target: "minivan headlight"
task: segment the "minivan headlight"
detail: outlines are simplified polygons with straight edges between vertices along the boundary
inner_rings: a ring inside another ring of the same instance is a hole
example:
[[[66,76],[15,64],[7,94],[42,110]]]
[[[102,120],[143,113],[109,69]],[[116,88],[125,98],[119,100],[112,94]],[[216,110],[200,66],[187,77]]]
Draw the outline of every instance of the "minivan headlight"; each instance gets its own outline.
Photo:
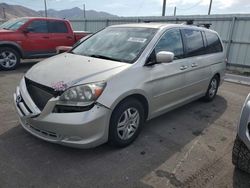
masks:
[[[57,101],[57,105],[76,106],[88,106],[94,103],[102,93],[106,85],[106,83],[104,82],[96,82],[98,83],[93,83],[75,86],[68,89],[61,95],[58,102]]]

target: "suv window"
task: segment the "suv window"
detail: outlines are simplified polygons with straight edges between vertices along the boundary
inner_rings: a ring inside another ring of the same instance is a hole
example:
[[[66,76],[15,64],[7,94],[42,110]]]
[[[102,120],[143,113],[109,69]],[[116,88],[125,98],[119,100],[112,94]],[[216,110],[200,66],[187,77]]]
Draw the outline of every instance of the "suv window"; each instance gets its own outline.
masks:
[[[48,21],[42,20],[35,20],[31,22],[28,27],[29,28],[31,29],[30,32],[35,33],[48,33],[47,22]]]
[[[213,53],[222,52],[223,48],[222,50],[222,45],[217,34],[207,31],[205,31],[205,35],[207,40],[206,53]]]
[[[186,49],[187,57],[195,56],[205,54],[205,51],[204,44],[201,31],[189,29],[184,29],[183,32],[184,37],[186,46]]]
[[[52,33],[68,33],[68,30],[66,24],[62,21],[49,21],[48,24],[49,32]]]
[[[155,48],[155,52],[156,54],[161,51],[169,51],[174,53],[176,59],[182,58],[184,54],[183,47],[183,45],[180,30],[169,30],[171,31],[167,31],[162,37],[158,43]]]

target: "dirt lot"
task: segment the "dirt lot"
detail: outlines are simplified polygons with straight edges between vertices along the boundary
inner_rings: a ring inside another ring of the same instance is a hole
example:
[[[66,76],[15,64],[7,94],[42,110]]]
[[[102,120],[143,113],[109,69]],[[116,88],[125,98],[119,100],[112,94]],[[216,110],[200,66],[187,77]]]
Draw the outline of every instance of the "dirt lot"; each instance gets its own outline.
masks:
[[[120,187],[205,187],[209,188],[214,187],[250,187],[250,176],[234,168],[231,162],[231,153],[240,110],[245,98],[250,91],[250,87],[225,82],[220,89],[218,95],[212,103],[205,103],[197,101],[180,108],[148,122],[145,126],[140,136],[135,143],[125,149],[117,149],[104,145],[97,148],[86,150],[73,149],[45,142],[34,137],[24,131],[19,124],[13,107],[12,94],[21,77],[33,63],[25,63],[20,66],[18,70],[11,72],[0,72],[0,116],[1,120],[0,127],[0,187],[54,187]]]

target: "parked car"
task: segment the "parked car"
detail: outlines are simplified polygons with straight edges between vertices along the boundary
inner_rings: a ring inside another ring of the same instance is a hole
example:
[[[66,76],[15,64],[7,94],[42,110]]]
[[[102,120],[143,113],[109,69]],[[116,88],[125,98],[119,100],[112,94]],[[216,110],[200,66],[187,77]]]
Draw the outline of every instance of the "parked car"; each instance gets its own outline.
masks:
[[[22,125],[24,129],[35,136],[47,141],[69,146],[84,148],[95,147],[108,141],[115,146],[124,147],[133,142],[139,134],[145,121],[151,119],[189,102],[203,97],[207,101],[212,101],[215,97],[219,86],[223,79],[226,65],[222,43],[217,33],[211,30],[200,27],[186,25],[153,23],[142,23],[140,24],[132,24],[111,26],[93,35],[70,51],[45,60],[35,65],[25,74],[16,90],[14,97],[15,105]]]
[[[237,135],[234,144],[232,156],[232,161],[235,166],[244,171],[250,173],[250,94],[249,94],[245,101],[244,105],[243,105],[239,122],[237,131]]]
[[[51,56],[56,54],[56,47],[64,45],[71,46],[75,43],[80,39],[88,34],[87,32],[74,32],[69,21],[62,19],[29,17],[25,17],[8,21],[4,23],[0,26],[0,69],[7,70],[12,70],[16,68],[20,62],[20,59],[40,58],[47,57]]]

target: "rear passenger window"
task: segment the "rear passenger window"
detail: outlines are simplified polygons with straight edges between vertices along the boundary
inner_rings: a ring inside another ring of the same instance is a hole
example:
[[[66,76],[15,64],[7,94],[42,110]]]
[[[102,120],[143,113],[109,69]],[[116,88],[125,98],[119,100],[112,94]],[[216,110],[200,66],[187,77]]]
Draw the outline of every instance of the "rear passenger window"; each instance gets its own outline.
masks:
[[[171,31],[167,31],[162,37],[158,43],[155,48],[155,53],[157,53],[161,51],[166,51],[173,52],[175,54],[175,58],[177,59],[182,58],[184,53],[183,51],[183,47],[181,35],[180,30],[169,30]]]
[[[222,45],[217,35],[217,34],[207,31],[205,31],[205,35],[207,40],[206,53],[213,53],[222,52]]]
[[[65,23],[61,21],[49,21],[48,23],[49,33],[66,33],[68,32],[67,27]]]
[[[200,31],[196,30],[188,29],[184,29],[183,32],[184,37],[186,46],[186,52],[188,57],[200,55],[205,54],[204,41],[203,43],[202,33]]]

